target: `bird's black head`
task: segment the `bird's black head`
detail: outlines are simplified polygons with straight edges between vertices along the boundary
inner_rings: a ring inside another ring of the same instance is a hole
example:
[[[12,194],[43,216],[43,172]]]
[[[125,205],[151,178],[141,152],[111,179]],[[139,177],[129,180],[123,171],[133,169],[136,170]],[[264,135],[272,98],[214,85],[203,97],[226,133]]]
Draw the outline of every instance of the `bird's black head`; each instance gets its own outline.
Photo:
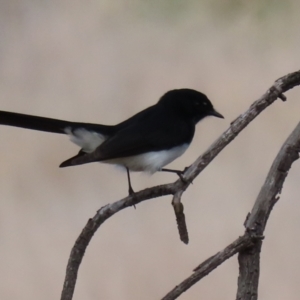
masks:
[[[205,117],[208,116],[214,116],[220,118],[225,118],[221,114],[216,111],[207,96],[202,93],[195,90],[189,89],[178,89],[176,90],[172,90],[163,95],[159,101],[162,105],[186,118],[192,120],[195,124]]]

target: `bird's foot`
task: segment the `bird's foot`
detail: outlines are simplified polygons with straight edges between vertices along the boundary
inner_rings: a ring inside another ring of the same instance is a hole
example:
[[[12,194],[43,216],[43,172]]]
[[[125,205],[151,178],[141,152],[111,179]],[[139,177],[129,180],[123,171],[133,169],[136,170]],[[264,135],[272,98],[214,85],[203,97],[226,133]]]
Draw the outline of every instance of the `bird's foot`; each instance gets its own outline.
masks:
[[[183,171],[170,169],[166,169],[164,168],[160,170],[166,172],[171,172],[177,174],[183,183],[187,184],[190,182],[186,180],[183,176],[185,172],[188,168],[187,166]]]
[[[130,185],[128,192],[129,192],[129,196],[133,196],[135,193],[131,186]]]
[[[179,171],[179,170],[173,173],[177,174],[179,178],[180,178],[182,182],[187,183],[187,182],[183,176],[184,172],[185,171]]]
[[[178,175],[182,182],[186,184],[190,183],[193,184],[193,182],[191,181],[186,180],[183,176],[186,171],[189,167],[185,167],[183,171],[178,171],[177,175]]]
[[[134,196],[135,194],[135,193],[131,186],[130,185],[128,192],[129,192],[129,196]],[[135,203],[134,205],[133,203],[133,207],[136,209]]]

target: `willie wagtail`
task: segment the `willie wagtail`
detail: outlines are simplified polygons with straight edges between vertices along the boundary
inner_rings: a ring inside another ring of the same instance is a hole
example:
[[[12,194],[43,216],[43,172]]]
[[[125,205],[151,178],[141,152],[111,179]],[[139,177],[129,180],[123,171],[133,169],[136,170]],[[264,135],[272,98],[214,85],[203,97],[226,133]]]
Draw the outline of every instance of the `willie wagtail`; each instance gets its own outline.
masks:
[[[162,96],[158,102],[117,125],[105,125],[73,122],[3,111],[0,111],[0,124],[54,133],[67,134],[73,143],[82,148],[77,155],[61,163],[60,167],[68,167],[93,162],[99,162],[120,165],[127,169],[129,189],[129,194],[134,193],[131,185],[129,171],[144,171],[152,173],[159,171],[175,172],[180,176],[183,172],[163,168],[185,152],[193,138],[196,124],[206,116],[214,116],[222,119],[224,117],[214,109],[212,104],[206,95],[191,89],[177,89],[168,92]]]

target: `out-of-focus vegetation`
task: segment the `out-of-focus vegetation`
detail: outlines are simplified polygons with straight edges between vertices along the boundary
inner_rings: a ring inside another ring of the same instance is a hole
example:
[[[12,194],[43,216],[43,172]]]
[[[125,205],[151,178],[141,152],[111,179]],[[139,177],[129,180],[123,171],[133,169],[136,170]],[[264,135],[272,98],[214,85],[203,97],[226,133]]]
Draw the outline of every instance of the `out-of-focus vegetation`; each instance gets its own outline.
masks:
[[[163,93],[170,89],[184,87],[195,88],[206,93],[220,112],[225,115],[225,120],[208,119],[200,123],[190,150],[169,167],[183,168],[191,163],[241,113],[271,85],[275,79],[299,68],[300,29],[300,1],[228,1],[224,0],[188,1],[124,1],[80,1],[0,0],[0,109],[78,121],[111,124],[119,122],[140,110],[156,102]],[[299,120],[300,102],[300,89],[295,89],[287,94],[288,102],[278,101],[259,116],[197,179],[184,196],[186,214],[191,242],[185,247],[179,240],[170,200],[164,198],[146,202],[134,209],[129,209],[115,216],[101,227],[86,253],[79,275],[74,299],[137,300],[158,299],[189,274],[196,265],[225,246],[243,232],[243,223],[263,182],[272,161],[283,142]],[[93,164],[74,168],[58,169],[59,164],[79,150],[64,137],[1,126],[0,132],[0,299],[59,299],[67,259],[74,241],[88,219],[100,207],[125,195],[127,190],[126,174],[107,165]],[[299,240],[300,217],[299,187],[300,167],[295,163],[268,224],[262,255],[262,268],[259,296],[265,300],[282,299],[299,300]],[[237,264],[235,257],[182,296],[182,300],[204,299],[217,300],[234,299],[237,279]],[[177,179],[169,174],[155,174],[151,176],[133,174],[132,180],[135,190]]]

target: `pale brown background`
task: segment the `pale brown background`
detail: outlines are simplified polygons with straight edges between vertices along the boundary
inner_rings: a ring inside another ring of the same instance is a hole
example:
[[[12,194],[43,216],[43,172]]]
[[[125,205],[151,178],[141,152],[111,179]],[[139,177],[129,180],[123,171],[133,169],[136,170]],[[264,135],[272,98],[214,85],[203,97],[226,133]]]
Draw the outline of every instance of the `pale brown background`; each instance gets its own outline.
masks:
[[[218,137],[238,114],[243,112],[279,77],[300,68],[300,1],[198,1],[129,1],[81,1],[1,0],[0,7],[0,109],[77,121],[114,124],[156,102],[161,95],[169,89],[185,87],[198,89],[206,93],[226,119],[209,118],[199,124],[193,143],[188,152],[169,167],[185,168]],[[148,201],[118,214],[104,224],[95,236],[85,255],[80,271],[74,299],[137,300],[158,299],[188,275],[196,265],[225,246],[243,232],[243,223],[263,182],[271,163],[283,142],[300,119],[300,88],[287,93],[287,103],[278,101],[258,117],[197,179],[183,196],[190,237],[188,247],[179,241],[169,197]],[[125,173],[111,166],[96,164],[59,170],[58,165],[79,150],[63,136],[0,126],[0,299],[59,299],[70,249],[87,220],[102,206],[126,196],[127,186]],[[296,162],[285,184],[281,199],[273,211],[266,230],[266,238],[263,246],[260,285],[260,299],[299,299],[300,282],[300,163]],[[180,299],[204,299],[219,300],[235,298],[238,267],[235,256],[186,293]],[[136,190],[177,179],[173,174],[156,174],[152,176],[134,174],[132,180]]]

